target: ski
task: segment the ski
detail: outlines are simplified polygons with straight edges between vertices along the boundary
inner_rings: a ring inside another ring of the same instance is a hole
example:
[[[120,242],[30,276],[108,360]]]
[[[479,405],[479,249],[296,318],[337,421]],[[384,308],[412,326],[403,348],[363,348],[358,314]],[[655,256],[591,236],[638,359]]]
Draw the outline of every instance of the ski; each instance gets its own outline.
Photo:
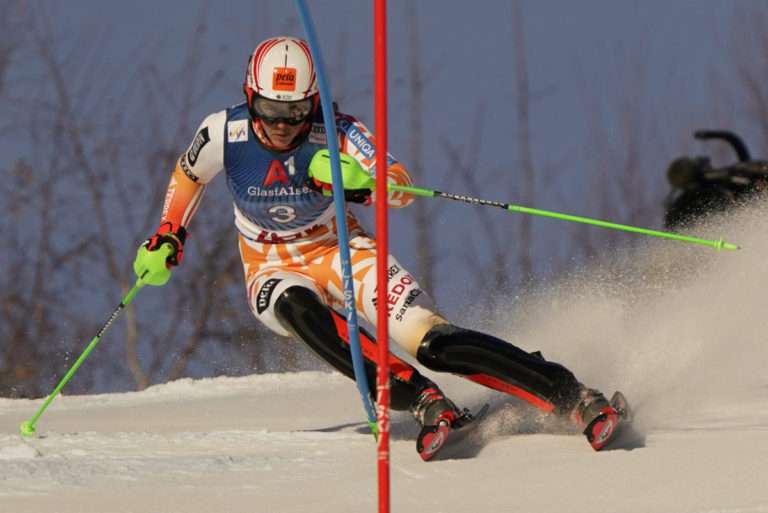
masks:
[[[490,405],[487,403],[474,414],[467,409],[464,409],[461,416],[459,416],[451,426],[448,422],[442,421],[436,426],[427,426],[423,427],[417,438],[417,450],[422,460],[429,461],[435,458],[442,449],[456,444],[465,439],[468,433],[472,431],[471,427],[474,426],[487,415]]]

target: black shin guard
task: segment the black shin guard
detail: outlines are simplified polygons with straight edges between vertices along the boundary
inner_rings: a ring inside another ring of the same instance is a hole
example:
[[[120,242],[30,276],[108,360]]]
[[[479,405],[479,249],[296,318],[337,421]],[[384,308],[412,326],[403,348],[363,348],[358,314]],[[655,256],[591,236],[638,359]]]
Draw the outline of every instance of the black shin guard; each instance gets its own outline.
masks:
[[[572,373],[562,365],[545,360],[540,352],[528,353],[513,345],[492,336],[446,324],[434,326],[425,336],[417,353],[418,361],[432,370],[454,373],[490,387],[517,396],[546,411],[554,410],[560,414],[569,412],[576,404],[581,385]]]
[[[314,292],[304,287],[295,286],[287,288],[276,300],[274,310],[277,318],[283,327],[308,346],[311,350],[344,375],[355,379],[351,353],[348,342],[339,335],[332,310],[322,302]],[[391,409],[396,410],[406,410],[415,402],[420,392],[425,388],[433,385],[431,381],[422,376],[416,369],[390,355],[391,364],[401,372],[391,374],[390,381]],[[364,357],[365,370],[371,392],[376,391],[376,362]],[[374,339],[365,330],[360,329],[361,343],[375,344]],[[392,359],[397,360],[397,365],[393,365]]]

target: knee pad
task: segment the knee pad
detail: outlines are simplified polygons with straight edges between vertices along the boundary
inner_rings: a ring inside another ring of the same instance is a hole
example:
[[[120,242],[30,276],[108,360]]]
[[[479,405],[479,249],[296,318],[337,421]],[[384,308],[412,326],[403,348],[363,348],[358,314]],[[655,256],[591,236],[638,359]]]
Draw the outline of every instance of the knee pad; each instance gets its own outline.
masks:
[[[500,340],[481,333],[461,328],[451,324],[445,323],[432,327],[423,338],[417,353],[417,360],[431,370],[465,375],[482,372],[487,373],[488,369],[498,357],[499,353],[505,352],[508,348],[504,346],[514,347]]]
[[[442,324],[433,327],[424,337],[417,354],[418,361],[432,370],[457,374],[465,376],[486,375],[520,387],[557,401],[570,395],[581,386],[573,374],[566,368],[559,364],[545,360],[540,352],[529,353],[515,346],[493,336],[447,324]]]
[[[339,335],[334,318],[335,313],[311,290],[298,286],[293,286],[284,290],[275,302],[274,309],[276,317],[286,330],[305,343],[320,357],[340,372],[350,378],[355,379],[351,353],[348,343]],[[391,400],[390,407],[394,410],[405,410],[410,407],[423,389],[432,383],[414,368],[408,366],[406,376],[391,374],[390,379]],[[377,366],[375,361],[364,358],[365,371],[370,391],[375,394]],[[375,343],[373,337],[361,328],[360,331],[361,343]],[[400,362],[401,367],[408,364]]]
[[[351,354],[347,345],[338,334],[330,309],[312,290],[299,286],[292,286],[285,289],[278,297],[274,305],[275,317],[284,329],[306,344],[311,350],[336,369],[354,380],[354,370],[351,359]],[[375,366],[366,364],[366,373],[369,377],[369,383],[375,383]],[[370,379],[372,369],[374,380]]]

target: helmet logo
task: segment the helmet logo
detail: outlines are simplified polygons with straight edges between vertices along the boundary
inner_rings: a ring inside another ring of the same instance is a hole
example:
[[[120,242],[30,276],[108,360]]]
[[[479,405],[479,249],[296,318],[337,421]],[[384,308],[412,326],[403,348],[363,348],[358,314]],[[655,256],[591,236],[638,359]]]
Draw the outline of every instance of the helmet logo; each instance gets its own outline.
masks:
[[[277,67],[273,69],[272,88],[277,91],[287,91],[296,92],[296,68],[286,67]]]

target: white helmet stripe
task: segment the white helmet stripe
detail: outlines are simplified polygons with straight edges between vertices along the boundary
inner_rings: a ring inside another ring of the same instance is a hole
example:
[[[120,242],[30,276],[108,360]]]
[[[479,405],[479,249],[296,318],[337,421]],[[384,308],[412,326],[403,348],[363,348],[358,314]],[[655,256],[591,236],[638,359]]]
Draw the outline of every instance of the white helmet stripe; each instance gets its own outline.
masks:
[[[299,46],[304,53],[309,64],[309,76],[311,77],[309,82],[308,89],[302,92],[306,97],[309,89],[316,86],[316,77],[314,68],[314,64],[310,49],[307,43],[303,41],[297,41],[299,44]]]

